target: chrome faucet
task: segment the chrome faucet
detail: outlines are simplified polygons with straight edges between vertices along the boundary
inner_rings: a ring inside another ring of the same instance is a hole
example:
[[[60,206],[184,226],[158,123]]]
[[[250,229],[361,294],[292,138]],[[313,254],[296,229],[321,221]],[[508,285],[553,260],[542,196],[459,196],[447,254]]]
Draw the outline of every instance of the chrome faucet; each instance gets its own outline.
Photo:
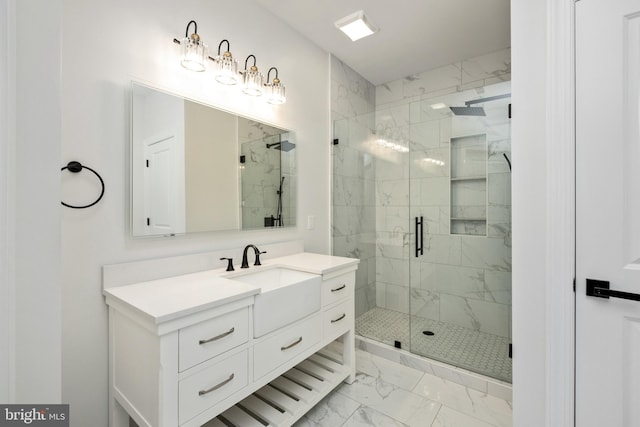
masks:
[[[256,266],[260,266],[261,264],[260,259],[260,255],[266,253],[266,251],[262,252],[254,245],[253,244],[249,244],[244,248],[241,268],[249,268],[247,256],[247,252],[249,248],[253,248],[255,255],[255,261],[254,265]]]

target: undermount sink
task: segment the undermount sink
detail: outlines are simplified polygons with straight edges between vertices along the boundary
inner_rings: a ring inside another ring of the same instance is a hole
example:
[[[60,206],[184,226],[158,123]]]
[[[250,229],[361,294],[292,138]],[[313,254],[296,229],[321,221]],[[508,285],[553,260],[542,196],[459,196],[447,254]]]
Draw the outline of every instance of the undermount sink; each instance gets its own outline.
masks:
[[[319,310],[321,305],[321,275],[303,272],[283,267],[276,267],[270,268],[266,267],[257,271],[238,272],[224,276],[229,279],[260,287],[262,292],[255,296],[253,321],[254,325],[254,337],[257,338]]]

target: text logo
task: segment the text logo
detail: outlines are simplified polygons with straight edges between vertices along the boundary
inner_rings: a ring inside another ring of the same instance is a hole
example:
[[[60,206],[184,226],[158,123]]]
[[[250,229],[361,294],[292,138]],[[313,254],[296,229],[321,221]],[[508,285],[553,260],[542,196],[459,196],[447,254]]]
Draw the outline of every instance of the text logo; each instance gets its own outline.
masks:
[[[32,426],[45,427],[69,427],[69,404],[45,405],[39,405],[0,405],[0,427]]]

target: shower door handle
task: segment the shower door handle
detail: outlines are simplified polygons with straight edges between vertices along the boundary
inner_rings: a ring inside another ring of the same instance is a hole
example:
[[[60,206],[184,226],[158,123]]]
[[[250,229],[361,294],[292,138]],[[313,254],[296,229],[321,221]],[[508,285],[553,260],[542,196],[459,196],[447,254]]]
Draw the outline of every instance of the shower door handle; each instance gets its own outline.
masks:
[[[416,215],[415,220],[415,245],[416,257],[418,257],[424,253],[424,241],[423,230],[424,220],[422,216],[418,217]]]

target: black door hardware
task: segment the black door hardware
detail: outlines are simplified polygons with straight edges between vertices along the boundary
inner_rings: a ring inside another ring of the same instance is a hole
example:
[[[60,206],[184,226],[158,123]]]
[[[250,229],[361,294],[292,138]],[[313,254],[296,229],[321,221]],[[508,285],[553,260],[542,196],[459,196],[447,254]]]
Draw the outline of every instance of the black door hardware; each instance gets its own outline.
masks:
[[[415,245],[416,257],[418,257],[424,253],[424,241],[423,230],[424,220],[422,216],[418,217],[415,217]]]
[[[591,279],[586,279],[586,295],[589,296],[609,299],[611,297],[632,300],[636,301],[640,301],[640,294],[631,293],[627,292],[612,290],[610,288],[610,282],[606,281]]]

